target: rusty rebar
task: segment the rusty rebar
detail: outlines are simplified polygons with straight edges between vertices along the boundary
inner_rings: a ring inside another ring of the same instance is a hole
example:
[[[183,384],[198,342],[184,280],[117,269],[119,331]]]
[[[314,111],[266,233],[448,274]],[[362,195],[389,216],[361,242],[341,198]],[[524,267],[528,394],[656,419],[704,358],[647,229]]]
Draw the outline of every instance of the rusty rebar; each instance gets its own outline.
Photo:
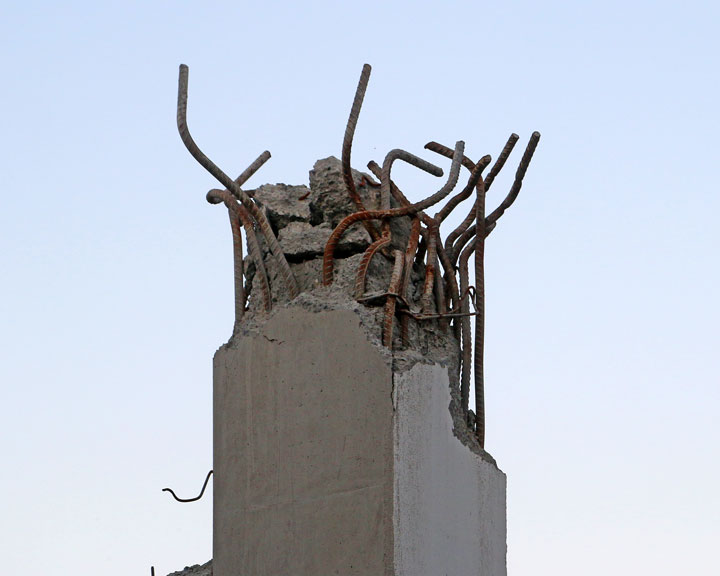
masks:
[[[343,177],[347,192],[351,199],[354,203],[358,211],[365,211],[366,209],[359,194],[356,189],[352,175],[351,160],[351,152],[354,135],[358,119],[371,73],[371,66],[368,64],[364,64],[358,84],[343,138],[342,152],[341,157]],[[370,222],[363,223],[370,236],[373,241],[377,241],[380,237],[378,230]]]
[[[384,313],[383,336],[383,343],[387,348],[392,349],[393,335],[393,321],[394,319],[397,295],[402,275],[404,256],[401,250],[394,250],[394,263],[389,286],[387,299],[385,305]]]
[[[235,318],[233,329],[233,334],[237,333],[244,315],[246,298],[244,284],[244,268],[241,229],[242,225],[237,215],[232,212],[232,210],[228,210],[228,214],[230,221],[233,240],[234,287],[234,296]]]
[[[242,187],[271,157],[271,153],[268,150],[264,150],[235,180],[236,185]],[[245,191],[248,196],[253,197],[253,194],[248,191]]]
[[[450,309],[459,305],[460,298],[454,266],[442,243],[438,228],[437,232],[438,236],[436,240],[436,249],[439,261],[442,266],[445,273],[443,277],[448,291],[450,295],[450,301],[448,305]],[[454,323],[453,331],[458,341],[460,337],[460,327],[458,323]]]
[[[475,320],[474,365],[476,432],[479,444],[483,449],[485,444],[485,414],[484,391],[484,343],[485,307],[484,264],[485,227],[485,190],[481,179],[477,187],[476,214],[475,267],[475,280],[476,300],[475,304],[477,313]]]
[[[450,171],[449,172],[447,181],[436,194],[439,198],[445,198],[456,187],[461,166],[464,158],[464,151],[465,143],[462,141],[457,141],[453,153]]]
[[[380,198],[380,210],[386,210],[390,209],[390,174],[393,163],[397,160],[401,160],[414,166],[428,173],[439,177],[443,175],[443,170],[429,162],[402,149],[393,149],[385,157],[382,167]],[[430,205],[432,205],[444,196],[437,200],[433,200]],[[428,200],[432,199],[436,195],[432,195]],[[448,190],[445,194],[450,193]]]
[[[469,406],[469,390],[472,371],[472,330],[469,316],[463,316],[460,321],[461,329],[461,405],[464,412],[467,413]],[[460,291],[463,295],[461,302],[461,311],[464,315],[469,313],[469,275],[468,264],[470,255],[474,252],[475,246],[475,239],[473,238],[463,250],[460,256],[459,261]]]
[[[491,213],[487,217],[488,223],[492,223],[498,220],[504,213],[514,202],[518,195],[522,186],[523,180],[539,141],[540,137],[540,133],[535,130],[531,136],[516,172],[515,178],[510,190],[499,206]]]
[[[249,214],[244,210],[240,210],[239,215],[246,233],[246,240],[249,254],[255,265],[255,274],[253,280],[253,287],[255,284],[255,279],[259,278],[264,310],[270,311],[272,307],[272,296],[269,278],[262,255],[262,251],[257,237],[254,231],[254,224]]]
[[[497,159],[483,183],[486,193],[488,192],[493,181],[504,165],[509,155],[512,151],[518,139],[517,135],[513,133],[509,138]],[[475,221],[476,211],[475,204],[472,209],[458,227],[449,234],[444,242],[446,250],[450,251],[456,240]],[[451,254],[455,262],[460,252],[456,251],[455,254]],[[439,153],[446,155],[444,151]]]
[[[176,501],[183,503],[187,503],[197,501],[201,499],[203,495],[210,478],[213,473],[213,470],[210,470],[207,475],[204,482],[201,490],[198,496],[192,498],[186,499],[179,498],[172,489],[168,488],[163,488],[162,491],[166,491],[170,493]]]
[[[342,220],[340,222],[332,232],[326,244],[323,261],[323,285],[327,286],[331,284],[333,279],[333,260],[334,254],[337,244],[344,233],[351,225],[364,220],[380,220],[413,215],[418,213],[443,199],[437,193],[417,203],[406,206],[384,210],[368,210],[364,212],[357,212],[349,215]]]
[[[401,207],[407,207],[413,205],[391,179],[390,182],[390,191],[391,195]],[[370,161],[367,165],[368,169],[377,177],[381,180],[382,174],[382,169],[375,161]],[[425,210],[419,210],[414,214],[427,226],[431,219],[432,218],[423,211]]]
[[[355,286],[355,295],[356,299],[362,297],[365,291],[365,285],[367,272],[371,261],[377,251],[387,246],[391,243],[391,238],[388,234],[387,236],[382,236],[368,247],[364,253],[358,268]]]
[[[229,210],[240,220],[246,233],[246,239],[248,247],[248,251],[256,268],[256,277],[259,277],[263,300],[264,310],[269,311],[272,306],[271,291],[267,273],[265,267],[261,249],[255,233],[253,221],[250,215],[243,205],[239,204],[231,193],[226,190],[212,189],[207,194],[206,198],[209,203],[214,204],[223,202]],[[238,265],[236,260],[235,265],[236,276],[235,280],[237,286],[237,271],[242,269],[242,264]]]
[[[470,171],[470,179],[462,191],[449,200],[447,204],[435,215],[435,219],[441,224],[447,217],[461,202],[470,197],[474,191],[477,182],[483,171],[492,160],[491,155],[485,155],[476,163],[463,154],[462,161],[462,165]],[[453,158],[455,150],[434,141],[426,143],[425,148],[448,158]]]
[[[399,292],[405,299],[410,300],[410,296],[408,293],[415,255],[417,250],[421,229],[421,221],[417,216],[412,218],[409,236],[404,258],[403,275],[400,286]],[[409,342],[408,335],[408,318],[404,315],[400,321],[401,335],[403,346],[408,346]]]
[[[511,133],[496,161],[485,179],[485,190],[488,191],[494,180],[499,173],[501,171],[519,138],[518,134]]]
[[[447,158],[452,158],[454,154],[454,150],[435,141],[429,141],[424,147],[424,148],[444,156]],[[462,164],[468,171],[472,172],[475,167],[476,163],[469,158],[463,154],[462,160]]]
[[[403,278],[401,283],[400,292],[404,297],[408,297],[407,291],[409,287],[413,264],[419,241],[421,230],[421,221],[417,216],[411,219],[411,226],[404,258]]]
[[[469,241],[475,237],[476,233],[476,225],[472,224],[457,240],[452,248],[452,261],[455,265],[463,248]],[[492,231],[496,228],[497,222],[495,222],[488,224],[486,218],[485,231],[485,239],[489,236]]]
[[[452,271],[448,283],[451,296],[455,302],[457,298],[457,286],[454,276],[454,271],[449,259],[442,246],[437,219],[434,219],[421,210],[415,214],[428,228],[435,228],[438,235],[436,242],[436,248],[440,261],[447,272]],[[412,269],[413,255],[420,256],[417,237],[414,242],[410,242],[412,235],[412,227],[406,253],[403,283],[403,287],[407,286],[409,275]],[[402,208],[413,205],[391,179],[390,181],[390,190],[392,195]],[[368,163],[368,167],[376,176],[380,177],[381,169],[378,164],[372,161]],[[404,344],[406,343],[407,333],[407,319],[403,316],[403,322],[401,326]],[[448,149],[452,157],[456,155],[456,151],[462,152],[458,145],[464,146],[463,142],[458,142],[455,150]],[[439,195],[448,193],[447,184],[440,190]],[[448,183],[457,178],[451,174]],[[418,222],[417,234],[422,233]],[[469,160],[462,153],[463,165],[465,160]],[[475,175],[471,174],[471,183]],[[477,166],[472,163],[472,170]],[[427,230],[422,230],[425,237]],[[423,248],[422,256],[425,253]]]
[[[268,245],[273,256],[277,262],[280,273],[287,287],[290,298],[294,298],[298,293],[298,286],[296,281],[283,252],[264,214],[253,201],[238,185],[201,151],[191,136],[187,123],[188,66],[181,64],[179,72],[177,112],[177,125],[180,136],[184,144],[192,156],[214,177],[227,189],[235,195],[257,223]]]
[[[436,239],[435,246],[435,251],[434,270],[435,268],[434,283],[435,306],[438,313],[443,314],[448,313],[448,307],[446,299],[444,281],[439,271],[439,262],[437,252],[437,248],[439,243]],[[439,328],[444,332],[447,332],[448,322],[443,316],[438,323]]]
[[[432,226],[429,230],[427,237],[427,248],[425,274],[425,278],[421,300],[422,308],[423,313],[429,313],[432,307],[432,297],[436,270],[435,266],[437,253],[437,241],[438,233],[434,220]],[[437,310],[439,313],[443,310]]]
[[[458,205],[472,194],[486,166],[491,162],[491,155],[486,155],[476,164],[472,171],[469,179],[463,190],[448,201],[448,203],[433,217],[440,225],[447,217]]]
[[[473,223],[476,219],[476,202],[474,202],[471,209],[466,216],[456,228],[448,234],[444,242],[446,251],[450,254],[453,261],[457,261],[458,255],[454,248],[456,239],[462,235]]]
[[[409,317],[419,321],[443,319],[447,319],[477,316],[477,313],[472,312],[462,313],[457,312],[435,313],[430,314],[416,313],[408,309],[399,309],[397,314],[401,314],[404,317]],[[387,296],[385,293],[383,296]]]

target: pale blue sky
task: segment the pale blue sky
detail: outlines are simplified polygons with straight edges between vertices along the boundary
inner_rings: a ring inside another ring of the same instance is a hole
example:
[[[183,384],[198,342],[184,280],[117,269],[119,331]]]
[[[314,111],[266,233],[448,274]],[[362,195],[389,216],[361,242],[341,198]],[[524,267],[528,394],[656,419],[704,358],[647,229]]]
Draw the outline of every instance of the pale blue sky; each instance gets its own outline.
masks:
[[[231,246],[226,214],[203,200],[213,181],[184,150],[174,125],[178,64],[190,65],[189,123],[198,142],[228,173],[236,174],[266,148],[274,157],[250,182],[305,183],[315,159],[339,154],[345,122],[363,62],[374,66],[352,153],[356,168],[398,146],[428,157],[421,147],[431,138],[449,144],[464,138],[469,156],[496,155],[511,131],[525,142],[534,129],[543,135],[521,195],[487,245],[487,446],[508,476],[509,569],[513,576],[712,575],[720,573],[717,547],[720,540],[718,228],[719,87],[717,70],[719,9],[715,2],[683,2],[263,2],[17,2],[0,7],[0,135],[0,182],[4,196],[0,219],[0,459],[0,562],[3,574],[124,576],[166,573],[211,557],[211,497],[191,505],[178,505],[159,489],[169,485],[183,494],[195,494],[211,465],[211,358],[232,327]],[[434,181],[398,165],[397,180],[416,200],[433,190]],[[497,203],[515,163],[487,199]]]

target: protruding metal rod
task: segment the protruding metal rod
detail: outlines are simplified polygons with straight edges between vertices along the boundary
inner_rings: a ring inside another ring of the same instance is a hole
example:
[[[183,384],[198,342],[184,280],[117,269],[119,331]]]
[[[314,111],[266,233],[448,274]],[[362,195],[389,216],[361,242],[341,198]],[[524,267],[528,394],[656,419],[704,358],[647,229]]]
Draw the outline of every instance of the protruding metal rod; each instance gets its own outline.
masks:
[[[357,272],[355,288],[355,295],[356,299],[360,298],[364,295],[366,278],[367,272],[371,261],[377,251],[387,246],[391,243],[391,239],[390,234],[386,236],[382,236],[368,247],[364,253]]]
[[[380,203],[380,209],[385,210],[390,209],[390,174],[393,163],[397,160],[402,160],[428,173],[439,177],[443,175],[443,170],[427,161],[404,150],[400,149],[392,149],[386,156],[383,163],[382,169]],[[449,189],[445,194],[449,193]],[[434,195],[429,198],[433,198]]]
[[[509,137],[506,143],[493,166],[485,179],[485,190],[488,191],[494,180],[502,169],[519,138],[518,134],[512,133]]]
[[[266,150],[257,157],[235,180],[236,184],[241,187],[271,158],[271,153]],[[246,192],[248,196],[252,197],[252,193]]]
[[[256,236],[252,219],[249,214],[245,209],[243,205],[237,203],[233,196],[226,190],[213,189],[208,192],[206,197],[208,202],[212,204],[223,202],[231,213],[240,220],[245,230],[248,249],[251,257],[256,268],[256,275],[259,279],[262,292],[264,309],[268,311],[272,308],[271,291],[267,273],[265,267],[261,249]],[[238,279],[237,274],[243,271],[242,265],[237,262],[237,255],[235,261],[235,280],[237,288]],[[243,292],[243,307],[244,305],[244,290]],[[236,308],[239,305],[236,299]]]
[[[455,207],[470,196],[473,192],[484,170],[491,160],[491,155],[486,155],[476,164],[472,170],[468,182],[463,190],[448,201],[448,203],[434,216],[439,225],[443,222]]]
[[[441,197],[446,197],[455,187],[457,183],[462,162],[465,157],[464,152],[465,143],[462,141],[457,141],[453,154],[452,159],[451,167],[449,172],[448,179],[445,184],[436,194]]]
[[[356,189],[352,175],[351,158],[351,150],[358,119],[371,73],[371,65],[365,64],[362,70],[346,127],[342,147],[342,168],[344,181],[348,194],[354,203],[358,211],[365,211],[366,209],[359,194]],[[378,230],[371,222],[368,221],[363,223],[373,241],[377,241],[380,237]]]
[[[438,234],[436,225],[433,220],[433,226],[429,229],[427,239],[427,251],[425,273],[425,278],[421,300],[422,312],[426,314],[432,313],[432,300],[436,271],[437,249],[436,251]],[[438,313],[444,312],[444,310],[437,310]]]
[[[172,489],[168,488],[161,489],[162,491],[166,491],[170,493],[176,501],[183,503],[187,503],[197,501],[203,496],[205,490],[210,478],[213,473],[213,470],[210,470],[207,475],[204,482],[201,490],[198,496],[188,499],[183,499],[178,497]]]
[[[334,254],[337,244],[344,233],[351,225],[364,220],[380,220],[412,215],[417,214],[443,199],[439,193],[436,193],[431,196],[415,204],[386,210],[370,210],[363,212],[358,212],[351,214],[342,220],[332,232],[326,244],[323,260],[323,285],[327,286],[332,284],[334,263],[333,262]]]
[[[487,177],[484,181],[485,192],[488,192],[495,178],[502,168],[518,139],[517,135],[513,133],[509,138]],[[457,228],[448,235],[445,241],[445,248],[450,252],[457,238],[462,235],[475,220],[476,214],[476,208],[473,204],[473,207],[466,217]],[[456,250],[449,255],[456,261],[461,250]]]
[[[462,252],[459,259],[460,291],[462,295],[461,304],[461,313],[464,314],[461,318],[462,347],[461,362],[461,405],[466,415],[469,407],[469,391],[472,372],[472,338],[470,317],[464,315],[470,313],[469,304],[469,275],[468,264],[470,255],[474,252],[475,246],[475,239],[473,239],[467,245]]]
[[[524,177],[531,161],[540,138],[540,133],[536,131],[532,134],[517,170],[513,184],[508,194],[502,202],[487,218],[488,223],[495,223],[514,202],[520,191]]]
[[[409,301],[411,296],[408,293],[414,260],[418,245],[421,231],[421,220],[417,217],[412,217],[411,226],[404,258],[403,271],[400,287],[398,291],[403,298]],[[409,316],[403,315],[400,321],[401,335],[403,346],[409,346]]]
[[[191,135],[187,123],[188,66],[181,64],[179,72],[177,112],[177,123],[180,136],[183,142],[190,153],[201,165],[240,201],[257,223],[272,253],[276,260],[290,297],[294,298],[298,293],[298,286],[281,248],[264,214],[246,193],[200,150]]]
[[[483,449],[485,445],[485,410],[484,387],[484,339],[485,317],[485,290],[484,267],[485,223],[485,189],[481,181],[477,188],[476,213],[475,268],[476,309],[474,355],[474,372],[476,415],[477,422],[476,427],[476,432],[479,444]]]
[[[388,348],[392,349],[393,335],[393,322],[395,314],[396,301],[402,275],[404,256],[401,250],[394,250],[394,263],[390,281],[384,314],[383,337],[383,344]]]
[[[230,221],[233,240],[234,283],[235,315],[235,320],[233,328],[233,334],[238,333],[244,315],[245,309],[246,297],[244,285],[244,261],[242,243],[242,236],[241,232],[242,224],[238,216],[228,209],[228,214]]]

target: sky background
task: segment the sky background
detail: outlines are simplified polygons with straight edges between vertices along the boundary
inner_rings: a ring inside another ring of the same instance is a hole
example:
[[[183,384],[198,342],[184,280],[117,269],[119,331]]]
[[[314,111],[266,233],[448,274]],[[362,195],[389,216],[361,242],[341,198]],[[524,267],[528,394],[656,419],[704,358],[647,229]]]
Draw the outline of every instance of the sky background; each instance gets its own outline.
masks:
[[[353,165],[360,168],[398,146],[447,166],[422,147],[428,141],[465,141],[467,156],[497,155],[511,131],[520,135],[522,148],[534,129],[543,135],[520,196],[487,242],[486,445],[508,476],[508,563],[511,576],[712,575],[720,574],[720,488],[718,230],[719,85],[717,72],[719,5],[710,1],[660,2],[372,2],[3,2],[0,8],[0,189],[0,463],[0,562],[3,574],[118,576],[164,574],[211,558],[211,491],[199,503],[180,505],[160,490],[168,485],[184,496],[195,495],[212,463],[211,358],[233,328],[231,238],[224,209],[206,204],[204,195],[216,182],[186,153],[174,125],[178,64],[190,65],[189,124],[198,143],[228,174],[236,175],[265,148],[274,155],[247,186],[270,182],[306,184],[315,159],[339,155],[345,124],[362,64],[374,66],[353,149]],[[437,190],[435,179],[399,165],[392,174],[412,200]],[[490,209],[504,196],[521,153],[517,151],[487,197]]]

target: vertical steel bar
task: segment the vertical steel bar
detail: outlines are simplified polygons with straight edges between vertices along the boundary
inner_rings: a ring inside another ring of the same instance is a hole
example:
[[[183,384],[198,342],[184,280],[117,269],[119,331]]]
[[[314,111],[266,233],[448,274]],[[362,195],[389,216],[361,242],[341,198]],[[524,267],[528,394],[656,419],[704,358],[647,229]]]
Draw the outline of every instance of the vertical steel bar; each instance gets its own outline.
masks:
[[[402,251],[398,250],[394,250],[394,263],[385,307],[384,316],[383,339],[383,343],[387,348],[392,349],[393,335],[393,322],[395,314],[396,298],[401,281],[404,257]]]
[[[348,194],[354,203],[358,211],[365,211],[366,209],[359,194],[356,189],[352,175],[351,158],[351,152],[354,135],[358,119],[371,73],[371,66],[368,64],[364,64],[358,84],[344,134],[341,157],[343,177]],[[363,224],[370,235],[372,240],[376,241],[380,238],[380,234],[372,222],[364,220]]]
[[[477,312],[475,326],[474,363],[476,418],[477,418],[476,433],[480,446],[484,449],[485,441],[485,426],[484,369],[484,339],[485,317],[484,255],[485,235],[485,193],[484,182],[480,180],[477,187],[476,216],[475,259],[475,274],[476,306]]]
[[[371,261],[377,251],[387,246],[391,243],[391,237],[388,235],[384,235],[370,245],[366,250],[358,267],[355,286],[355,298],[358,299],[362,297],[365,291],[366,276]]]
[[[227,210],[230,221],[233,239],[234,286],[235,310],[235,320],[233,330],[233,334],[238,333],[244,315],[245,307],[244,270],[241,227],[238,215],[231,210]]]
[[[192,137],[187,124],[187,107],[188,77],[189,71],[187,65],[181,65],[179,72],[177,112],[177,126],[182,141],[193,157],[214,177],[238,198],[257,223],[266,240],[272,254],[276,260],[290,297],[294,298],[298,293],[298,285],[281,248],[264,214],[247,194],[208,157],[199,148]]]

